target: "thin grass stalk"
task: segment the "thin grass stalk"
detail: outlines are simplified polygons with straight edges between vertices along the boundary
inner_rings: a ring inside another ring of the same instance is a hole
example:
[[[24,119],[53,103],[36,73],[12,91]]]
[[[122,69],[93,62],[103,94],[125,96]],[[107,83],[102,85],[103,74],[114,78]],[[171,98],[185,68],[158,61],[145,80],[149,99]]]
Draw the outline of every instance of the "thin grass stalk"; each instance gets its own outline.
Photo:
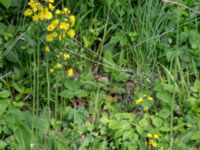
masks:
[[[37,87],[36,92],[37,90],[36,95],[36,100],[37,98],[36,105],[36,114],[39,115],[39,100],[40,86],[40,81],[39,77],[40,75],[40,43],[39,34],[39,30],[38,33],[38,38],[37,36],[38,40],[37,43],[38,41],[37,46]]]
[[[50,102],[50,85],[49,70],[49,55],[47,52],[46,57],[46,73],[47,87],[47,102],[48,108],[49,118],[50,120],[51,115],[50,117],[51,113]]]
[[[57,120],[57,116],[58,106],[58,73],[56,73],[56,78],[55,91],[55,107],[54,105],[55,113],[54,111],[55,115],[54,113],[55,116],[55,120]]]
[[[35,123],[36,117],[35,119],[36,115],[35,117],[36,109],[36,51],[34,51],[33,54],[33,88],[32,86],[33,90],[33,99],[32,103],[33,101],[32,108],[32,138],[34,144],[35,142],[35,130],[34,132],[35,127]]]

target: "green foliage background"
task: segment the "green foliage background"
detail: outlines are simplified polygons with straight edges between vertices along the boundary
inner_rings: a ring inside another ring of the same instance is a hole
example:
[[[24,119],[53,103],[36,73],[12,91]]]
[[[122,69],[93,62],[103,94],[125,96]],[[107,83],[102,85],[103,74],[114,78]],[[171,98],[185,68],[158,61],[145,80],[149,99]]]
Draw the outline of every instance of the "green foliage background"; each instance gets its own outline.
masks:
[[[200,84],[199,75],[200,45],[199,20],[200,0],[179,0],[173,1],[149,0],[71,0],[56,1],[57,8],[68,7],[76,17],[75,28],[77,37],[73,40],[66,40],[63,44],[57,43],[53,47],[59,47],[63,46],[62,51],[70,54],[71,58],[68,65],[74,68],[74,78],[67,77],[64,70],[54,74],[48,73],[49,67],[60,60],[53,57],[57,54],[53,52],[49,57],[43,52],[43,46],[38,46],[38,40],[40,43],[45,35],[36,35],[38,29],[30,19],[26,18],[23,14],[28,2],[27,0],[20,1],[16,0],[0,0],[0,131],[0,149],[11,150],[27,150],[31,149],[52,150],[77,150],[102,150],[111,149],[148,150],[152,149],[167,150],[200,150],[200,110]],[[158,134],[159,138],[154,140],[158,146],[152,147],[148,133]],[[144,98],[144,103],[140,105],[135,104],[139,98]],[[153,97],[153,102],[149,103],[144,95]],[[148,111],[143,110],[147,104]],[[36,54],[36,46],[40,52]]]

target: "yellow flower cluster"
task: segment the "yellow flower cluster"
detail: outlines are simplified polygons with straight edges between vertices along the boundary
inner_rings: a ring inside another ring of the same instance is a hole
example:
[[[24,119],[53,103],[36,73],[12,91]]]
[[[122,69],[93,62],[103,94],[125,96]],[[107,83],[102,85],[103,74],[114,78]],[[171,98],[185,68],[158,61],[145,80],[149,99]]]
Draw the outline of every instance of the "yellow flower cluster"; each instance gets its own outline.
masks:
[[[47,31],[47,33],[45,37],[46,42],[52,42],[55,40],[61,41],[66,38],[74,38],[76,33],[74,29],[73,28],[75,24],[75,16],[71,14],[70,10],[67,8],[63,8],[62,10],[58,9],[56,9],[54,4],[54,0],[31,0],[27,3],[29,7],[25,10],[24,15],[28,17],[31,17],[34,22],[39,22],[44,20],[45,22],[42,23],[42,25],[45,25],[45,31]],[[61,52],[56,56],[62,60],[58,61],[51,69],[50,67],[50,73],[55,73],[56,69],[60,69],[65,68],[65,64],[61,61],[66,61],[70,58],[69,54]],[[67,75],[70,77],[74,75],[74,72],[72,68],[70,68],[66,70]],[[46,45],[44,48],[44,52],[48,53],[52,50],[50,47],[50,45]]]
[[[154,134],[148,133],[147,136],[149,140],[149,144],[153,147],[156,148],[157,146],[157,144],[155,140],[159,139],[159,138],[158,134]]]
[[[38,2],[40,1],[34,0],[30,0],[28,3],[28,4],[30,8],[26,9],[24,13],[25,17],[26,16],[32,17],[32,20],[36,22],[39,21],[45,20],[49,20],[52,19],[53,15],[51,11],[51,9],[52,11],[54,6],[51,4],[55,2],[52,0],[48,0],[47,2],[49,6],[50,7],[43,6],[42,3]]]
[[[46,53],[50,52],[50,50],[49,46],[47,46],[46,45],[45,50]]]
[[[140,98],[136,100],[136,105],[139,105],[143,103],[144,102],[143,98]]]
[[[67,37],[72,38],[76,37],[75,36],[75,31],[73,28],[73,27],[75,23],[75,16],[70,14],[70,10],[67,8],[63,8],[62,10],[58,9],[55,9],[54,2],[54,0],[43,0],[43,2],[41,2],[37,0],[30,0],[28,3],[29,8],[26,9],[24,13],[25,17],[26,16],[32,17],[32,19],[35,23],[36,22],[44,20],[51,20],[46,29],[47,29],[48,33],[45,38],[45,39],[47,42],[51,42],[55,40],[53,39],[56,39],[60,41]]]
[[[142,106],[144,111],[148,111],[149,109],[150,104],[148,103],[153,101],[153,98],[150,96],[146,96],[148,95],[144,94],[143,97],[138,98],[135,102],[136,105],[141,105]]]
[[[53,68],[50,68],[50,73],[54,73],[55,71],[55,69],[61,69],[63,67],[61,63],[57,63]],[[67,75],[70,77],[72,77],[74,74],[73,68],[70,68],[66,70]]]
[[[59,15],[62,14],[66,15],[66,18],[63,20],[56,19],[50,22],[50,23],[47,27],[47,31],[49,32],[46,36],[46,40],[47,42],[51,42],[56,38],[60,41],[66,37],[74,38],[75,36],[75,31],[72,27],[74,26],[75,22],[75,16],[67,14],[69,13],[69,10],[66,8],[65,7],[62,11],[58,9],[55,12],[55,14]],[[58,34],[55,34],[56,33]]]
[[[56,55],[57,57],[57,58],[61,59],[62,62],[63,60],[66,61],[70,58],[70,55],[66,53],[62,52],[60,52]],[[54,73],[56,69],[60,69],[63,68],[63,64],[61,63],[56,63],[58,64],[54,65],[54,67],[50,68],[50,73]],[[70,77],[74,75],[74,73],[73,68],[70,68],[66,70],[67,75]],[[46,46],[45,51],[47,48]]]
[[[60,51],[58,55],[57,53],[57,58],[63,58],[64,61],[65,59],[65,61],[69,59],[70,57],[70,55],[66,53],[61,52]]]

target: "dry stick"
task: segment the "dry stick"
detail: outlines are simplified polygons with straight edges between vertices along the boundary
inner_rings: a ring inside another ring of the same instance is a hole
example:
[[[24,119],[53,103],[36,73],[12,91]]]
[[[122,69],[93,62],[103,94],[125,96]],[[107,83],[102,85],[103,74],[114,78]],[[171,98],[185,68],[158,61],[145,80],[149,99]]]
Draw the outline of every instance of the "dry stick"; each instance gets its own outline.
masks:
[[[161,0],[165,3],[168,3],[177,5],[187,9],[197,14],[200,14],[200,11],[196,10],[193,9],[181,3],[171,0]]]

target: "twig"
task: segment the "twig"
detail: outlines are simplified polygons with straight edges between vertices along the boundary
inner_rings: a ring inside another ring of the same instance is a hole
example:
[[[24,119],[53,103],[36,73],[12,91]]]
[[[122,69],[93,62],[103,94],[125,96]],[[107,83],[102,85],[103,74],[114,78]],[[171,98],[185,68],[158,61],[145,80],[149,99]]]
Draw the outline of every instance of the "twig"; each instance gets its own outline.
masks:
[[[171,0],[161,0],[165,3],[168,3],[180,6],[189,10],[197,14],[200,14],[200,11],[199,10],[195,10],[181,3]]]

